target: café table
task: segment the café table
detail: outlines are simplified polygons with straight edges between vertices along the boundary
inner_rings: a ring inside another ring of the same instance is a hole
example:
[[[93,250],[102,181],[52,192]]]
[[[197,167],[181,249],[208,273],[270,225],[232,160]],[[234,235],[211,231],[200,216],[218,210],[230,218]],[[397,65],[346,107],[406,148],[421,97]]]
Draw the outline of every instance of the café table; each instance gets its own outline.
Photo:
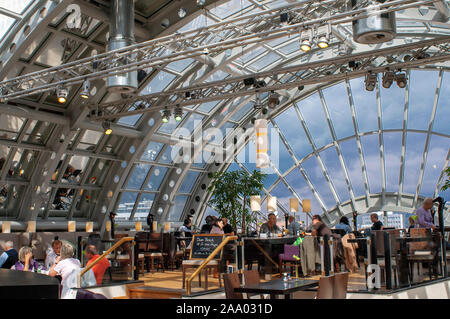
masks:
[[[270,294],[271,299],[275,299],[275,295],[284,295],[284,299],[291,299],[291,294],[297,291],[301,291],[310,288],[318,286],[318,280],[296,279],[295,278],[287,281],[283,281],[283,279],[279,279],[257,284],[252,284],[244,285],[240,287],[234,288],[235,292],[247,293],[266,294]]]

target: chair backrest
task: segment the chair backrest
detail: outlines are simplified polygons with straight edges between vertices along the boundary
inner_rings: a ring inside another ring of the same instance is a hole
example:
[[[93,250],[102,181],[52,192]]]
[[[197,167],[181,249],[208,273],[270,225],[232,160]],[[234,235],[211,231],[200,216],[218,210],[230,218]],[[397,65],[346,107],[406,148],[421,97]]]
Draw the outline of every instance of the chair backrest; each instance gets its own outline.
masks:
[[[299,246],[291,245],[284,244],[284,255],[287,256],[292,257],[293,255],[300,256],[299,254],[300,254]]]
[[[338,273],[334,275],[333,287],[333,293],[334,299],[346,299],[347,290],[349,273],[347,272],[341,272],[343,273]]]
[[[245,284],[258,284],[260,283],[260,279],[259,272],[256,270],[246,270],[248,271],[244,271],[243,275]]]
[[[226,299],[243,299],[243,294],[234,292],[234,288],[236,288],[240,287],[240,284],[239,275],[236,271],[235,273],[228,273],[223,275],[224,288],[226,297]]]
[[[335,276],[333,275],[331,276],[324,276],[320,277],[319,282],[319,284],[316,297],[318,299],[333,299],[334,295],[334,282]]]
[[[430,229],[424,228],[412,228],[410,231],[410,236],[413,237],[430,237],[430,241],[431,239],[431,233]],[[431,242],[411,242],[410,244],[409,242],[409,247],[410,253],[412,253],[417,250],[425,250],[429,249],[430,243]]]

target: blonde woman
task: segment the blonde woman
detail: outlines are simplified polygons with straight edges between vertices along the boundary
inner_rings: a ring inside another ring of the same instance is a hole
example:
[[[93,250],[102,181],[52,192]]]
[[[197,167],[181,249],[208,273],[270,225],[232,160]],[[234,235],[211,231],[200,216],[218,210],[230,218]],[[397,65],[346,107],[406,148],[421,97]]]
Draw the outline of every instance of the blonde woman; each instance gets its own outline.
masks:
[[[36,272],[42,270],[46,270],[40,264],[33,259],[32,249],[31,247],[23,246],[19,251],[18,256],[19,260],[10,268],[14,270]]]
[[[72,246],[68,243],[64,243],[61,247],[60,254],[56,259],[55,264],[51,267],[49,271],[49,275],[53,277],[59,275],[60,275],[62,279],[61,281],[61,285],[64,286],[68,277],[71,273],[75,271],[79,271],[81,267],[80,260],[73,258],[74,251]]]

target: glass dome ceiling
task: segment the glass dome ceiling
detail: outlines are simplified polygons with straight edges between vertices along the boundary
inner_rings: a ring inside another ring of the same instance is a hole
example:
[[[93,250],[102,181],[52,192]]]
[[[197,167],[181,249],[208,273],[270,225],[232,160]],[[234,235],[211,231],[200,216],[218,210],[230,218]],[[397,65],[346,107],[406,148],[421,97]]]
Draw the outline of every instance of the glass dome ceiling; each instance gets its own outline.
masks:
[[[102,225],[107,211],[116,210],[121,222],[145,219],[149,211],[160,221],[180,222],[188,214],[193,213],[195,223],[200,224],[204,216],[213,212],[206,204],[210,195],[204,190],[208,183],[208,172],[217,170],[254,169],[254,140],[239,144],[239,152],[226,163],[211,163],[213,148],[196,155],[192,163],[177,163],[176,156],[182,150],[172,138],[181,136],[190,141],[202,129],[217,128],[225,139],[232,137],[234,128],[252,128],[250,119],[258,114],[254,108],[255,96],[242,96],[184,106],[182,122],[161,123],[161,113],[157,111],[120,117],[115,121],[112,135],[103,135],[101,125],[85,119],[90,109],[81,106],[73,88],[65,105],[58,104],[54,93],[40,93],[3,104],[0,119],[0,157],[5,159],[0,172],[1,197],[0,220],[93,220]],[[289,197],[312,200],[312,212],[323,214],[331,225],[343,214],[384,210],[411,212],[424,197],[439,195],[448,198],[449,192],[440,193],[439,188],[444,182],[443,170],[448,166],[450,143],[449,68],[447,62],[407,70],[408,86],[402,90],[394,84],[388,89],[378,86],[371,92],[365,90],[364,77],[306,86],[304,90],[286,89],[279,91],[281,102],[277,108],[269,110],[268,117],[272,134],[270,155],[273,165],[265,181],[265,194],[278,197],[279,212],[289,212]],[[5,79],[76,60],[105,51],[106,37],[109,27],[105,7],[81,1],[83,24],[80,30],[69,30],[64,26],[69,13],[63,3],[28,1],[0,1],[0,25],[2,70],[1,77]],[[298,34],[226,50],[215,55],[174,61],[156,68],[146,68],[146,78],[140,82],[138,92],[141,96],[319,60],[343,55],[348,50],[356,52],[363,46],[352,41],[351,22],[333,29],[328,49],[307,54],[300,50]],[[204,9],[197,8],[161,31],[161,35],[193,31],[238,17],[289,4],[284,1],[233,0],[218,4],[213,2]],[[406,43],[413,38],[427,39],[450,34],[448,22],[436,19],[438,9],[430,4],[397,12],[397,42]],[[100,104],[118,100],[121,96],[107,92],[102,80],[94,80],[91,102]],[[24,26],[38,12],[40,19],[26,40],[19,39]],[[136,2],[136,20],[159,22],[137,9],[144,0]],[[138,41],[145,41],[143,26],[139,24],[135,33]],[[230,40],[240,35],[237,29],[222,35]],[[171,48],[161,48],[161,55],[171,53]],[[77,172],[65,179],[68,170]],[[308,15],[322,15],[322,9]],[[265,104],[267,92],[260,97]],[[219,146],[223,140],[213,140]],[[206,44],[211,38],[201,40]]]

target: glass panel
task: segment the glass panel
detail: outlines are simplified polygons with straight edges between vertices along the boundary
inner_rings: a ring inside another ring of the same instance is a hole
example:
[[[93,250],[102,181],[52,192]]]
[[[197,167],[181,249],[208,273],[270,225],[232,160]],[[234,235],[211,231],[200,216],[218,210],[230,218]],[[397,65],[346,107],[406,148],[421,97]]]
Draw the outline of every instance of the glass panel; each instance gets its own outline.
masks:
[[[363,178],[362,173],[361,164],[358,152],[357,144],[355,139],[351,139],[340,143],[341,150],[347,170],[349,176],[353,191],[355,196],[360,196],[365,195]]]
[[[140,95],[147,95],[152,93],[161,92],[167,87],[167,86],[176,76],[172,74],[166,72],[160,71],[151,81],[139,94]]]
[[[269,136],[269,153],[270,159],[274,164],[277,169],[282,173],[283,173],[293,166],[295,164],[293,159],[286,148],[286,147],[280,138],[277,132],[273,127],[273,125],[269,122],[268,128]],[[271,138],[274,133],[277,138]]]
[[[295,110],[293,107],[292,107],[287,110],[278,116],[274,119],[277,125],[293,151],[297,159],[301,159],[312,152],[312,148],[306,136],[306,134],[299,120]]]
[[[2,15],[0,15],[0,39],[4,39],[3,38],[9,30],[16,20],[12,18]]]
[[[0,114],[0,138],[3,139],[8,139],[15,140],[24,123],[24,119],[10,115]]]
[[[322,91],[325,99],[326,103],[333,125],[337,138],[340,139],[345,137],[350,136],[355,134],[348,100],[348,96],[346,87],[344,83],[340,83]]]
[[[165,163],[173,163],[173,160],[182,149],[178,146],[167,145],[166,149],[158,161],[158,162]]]
[[[320,196],[326,207],[329,209],[336,205],[335,201],[329,186],[324,176],[321,168],[316,157],[314,156],[303,163],[302,166],[306,172],[306,173],[314,187]]]
[[[121,192],[121,197],[119,205],[117,209],[117,215],[115,219],[117,221],[124,221],[128,220],[130,216],[137,198],[138,193],[127,192],[123,192],[122,194]]]
[[[81,139],[79,144],[77,145],[77,149],[90,150],[94,150],[96,146],[100,139],[103,135],[101,132],[86,130],[83,135]]]
[[[302,115],[306,123],[306,125],[310,133],[317,148],[320,148],[332,142],[332,138],[329,130],[327,121],[325,117],[320,99],[317,93],[301,101],[296,104],[299,108]]]
[[[134,220],[139,221],[146,221],[146,219],[152,207],[155,195],[156,194],[151,194],[143,193],[140,198],[134,217]]]
[[[212,82],[221,80],[229,76],[229,74],[220,70],[216,71],[203,81],[208,82]]]
[[[167,67],[178,72],[182,72],[184,70],[195,61],[189,57],[188,59],[186,59],[175,61],[167,65]]]
[[[426,138],[426,134],[409,132],[407,134],[406,152],[405,155],[404,182],[403,185],[403,192],[413,194],[415,194],[418,183],[420,168],[422,161],[425,142]]]
[[[376,91],[368,91],[365,89],[364,78],[359,78],[357,79],[350,80],[351,92],[352,93],[358,127],[360,132],[367,132],[374,131],[378,130],[378,117],[376,97]]]
[[[123,117],[121,118],[120,119],[118,122],[120,124],[131,126],[133,126],[134,127],[140,118],[141,118],[142,114],[135,114],[135,115]]]
[[[201,112],[209,113],[219,102],[217,101],[210,101],[212,102],[207,102],[202,104],[198,106],[197,110]]]
[[[176,196],[174,202],[174,204],[170,210],[168,217],[168,221],[179,221],[183,211],[185,205],[188,198],[188,196]]]
[[[154,161],[158,155],[164,145],[165,144],[154,142],[150,142],[147,147],[143,154],[142,153],[141,160],[143,160]]]
[[[174,135],[179,136],[190,137],[194,130],[195,129],[202,125],[202,119],[205,117],[196,113],[191,113],[188,119],[186,120],[181,128],[176,129]]]
[[[300,41],[296,40],[280,48],[278,50],[287,55],[292,53],[295,52],[299,52],[300,50]]]
[[[201,15],[199,16],[178,30],[178,32],[184,32],[197,29],[205,26],[214,24],[214,21],[204,15]]]
[[[70,174],[67,180],[69,182],[74,183],[74,182],[78,183],[82,174],[83,174],[84,170],[89,162],[90,158],[85,156],[72,156],[70,160],[69,164],[66,170],[69,169]]]
[[[147,184],[144,189],[147,190],[157,191],[158,190],[165,175],[167,171],[167,167],[155,166],[151,174]]]
[[[428,151],[427,161],[425,167],[422,183],[420,191],[420,195],[432,197],[434,193],[441,171],[444,167],[444,166],[448,151],[450,148],[450,140],[447,138],[435,135],[432,134]]]
[[[151,166],[150,165],[142,164],[136,164],[138,165],[134,165],[134,169],[132,174],[128,181],[128,182],[125,188],[130,189],[140,189],[146,177]]]
[[[280,181],[274,189],[270,192],[272,196],[278,197],[277,198],[277,205],[283,206],[283,207],[289,211],[289,198],[293,197],[293,195],[282,181]],[[282,209],[277,208],[277,209],[281,215],[283,214],[281,210]]]
[[[183,122],[181,121],[179,122],[175,121],[173,114],[172,115],[167,123],[161,123],[160,127],[158,128],[158,132],[170,134],[174,132],[174,130]],[[186,112],[183,112],[183,118],[186,114]]]
[[[268,174],[267,172],[267,174],[264,180],[263,179],[263,184],[266,189],[268,189],[278,180],[279,176],[278,174],[274,173]]]
[[[266,49],[258,45],[259,46],[256,46],[252,49],[243,55],[241,58],[240,58],[236,60],[240,62],[243,61],[243,63],[247,63],[248,62],[257,56],[261,55],[262,53],[266,51]]]
[[[361,141],[363,150],[363,154],[367,172],[370,193],[381,193],[381,171],[380,150],[379,146],[378,135],[374,135],[362,136]]]
[[[215,15],[221,19],[223,19],[241,10],[246,8],[251,5],[247,0],[242,1],[238,0],[232,0],[211,9],[210,12]]]
[[[433,131],[442,133],[450,135],[450,124],[449,126],[450,112],[449,102],[450,100],[450,72],[444,72],[443,76],[437,108],[435,119],[433,126]]]
[[[404,104],[405,100],[405,89],[400,89],[394,82],[390,88],[383,88],[381,84],[382,78],[380,74],[378,77],[378,81],[380,89],[383,129],[401,129],[403,125]]]
[[[33,0],[17,0],[13,1],[9,0],[0,0],[0,7],[5,8],[16,13],[21,14],[24,10]]]
[[[277,54],[273,52],[270,52],[263,57],[259,59],[255,62],[250,65],[252,67],[256,69],[256,70],[260,70],[271,64],[276,61],[278,61],[281,57]]]
[[[431,116],[431,112],[433,107],[434,99],[436,91],[436,87],[438,78],[438,72],[434,71],[411,71],[410,80],[409,102],[408,117],[408,123],[407,125],[408,129],[418,129],[427,130]]]
[[[190,193],[199,175],[199,172],[192,171],[188,171],[183,181],[183,182],[178,191],[178,193]]]
[[[349,199],[350,197],[342,168],[338,157],[336,151],[335,147],[330,147],[321,152],[320,156],[331,179],[335,188],[339,198],[343,202]]]
[[[322,210],[320,205],[303,177],[298,170],[293,170],[286,178],[286,180],[293,189],[298,193],[302,200],[305,199],[311,199],[311,215],[318,214],[322,214]],[[306,214],[300,214],[300,220],[305,221]],[[302,210],[301,206],[299,210]]]
[[[253,109],[253,103],[248,103],[242,107],[237,111],[230,117],[230,120],[238,122],[250,111]]]
[[[386,192],[398,192],[399,186],[400,160],[401,155],[402,135],[401,133],[385,133],[383,137],[384,139],[385,158],[386,176]]]
[[[35,62],[42,64],[50,66],[56,66],[61,64],[63,58],[64,48],[63,43],[68,39],[64,36],[55,34],[49,44],[46,50],[40,53]],[[78,44],[75,45],[78,46]]]

